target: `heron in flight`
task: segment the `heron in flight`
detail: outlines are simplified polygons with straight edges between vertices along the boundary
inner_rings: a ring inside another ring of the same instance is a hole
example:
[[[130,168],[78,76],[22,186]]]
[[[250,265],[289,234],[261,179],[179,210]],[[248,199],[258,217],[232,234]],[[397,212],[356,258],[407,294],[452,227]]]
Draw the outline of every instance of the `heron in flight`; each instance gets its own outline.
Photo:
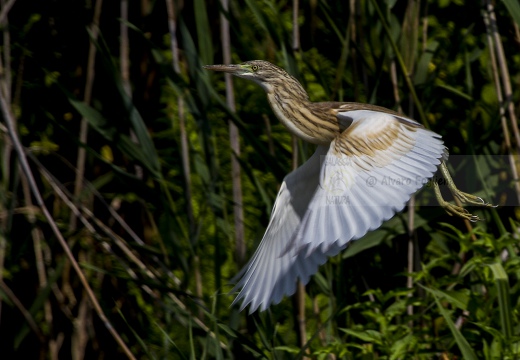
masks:
[[[277,196],[267,229],[259,246],[251,259],[239,274],[240,279],[234,290],[241,289],[233,304],[242,300],[241,310],[250,305],[250,314],[258,309],[262,311],[295,293],[298,278],[304,285],[327,259],[345,249],[349,242],[360,238],[402,210],[412,195],[427,183],[439,169],[451,193],[462,202],[472,205],[492,206],[479,197],[459,191],[450,177],[446,164],[449,155],[440,135],[426,129],[416,121],[391,110],[374,105],[350,102],[311,102],[307,93],[297,80],[281,68],[266,61],[254,60],[235,65],[206,65],[205,69],[223,72],[254,81],[266,91],[269,103],[276,117],[297,137],[318,146],[315,152],[305,163],[285,177]],[[443,200],[438,183],[433,181],[434,192],[440,204],[449,213],[474,222],[480,219],[465,209]]]

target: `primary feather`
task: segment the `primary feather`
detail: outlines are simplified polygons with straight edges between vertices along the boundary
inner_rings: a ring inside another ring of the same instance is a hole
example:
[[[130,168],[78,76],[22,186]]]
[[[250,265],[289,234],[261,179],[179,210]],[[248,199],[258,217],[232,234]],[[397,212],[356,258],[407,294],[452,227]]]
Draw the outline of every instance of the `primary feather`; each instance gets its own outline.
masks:
[[[267,230],[258,248],[245,269],[234,290],[241,289],[234,303],[243,300],[241,309],[250,304],[250,311],[263,310],[295,292],[297,278],[305,284],[329,256],[337,255],[352,240],[359,239],[369,231],[377,228],[397,212],[402,210],[409,198],[432,177],[446,152],[440,136],[423,128],[411,120],[398,118],[392,115],[366,110],[341,113],[352,117],[353,123],[327,147],[319,146],[313,156],[299,168],[286,176],[279,191]]]

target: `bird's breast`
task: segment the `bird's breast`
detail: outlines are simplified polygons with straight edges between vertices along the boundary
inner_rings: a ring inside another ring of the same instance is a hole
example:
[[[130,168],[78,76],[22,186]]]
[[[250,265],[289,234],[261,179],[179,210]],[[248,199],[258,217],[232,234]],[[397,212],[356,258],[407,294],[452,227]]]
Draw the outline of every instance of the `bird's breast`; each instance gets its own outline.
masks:
[[[308,101],[297,101],[293,100],[287,101],[278,94],[268,93],[268,100],[275,115],[287,128],[290,132],[305,141],[319,145],[328,145],[340,132],[339,124],[335,116],[329,113],[315,111],[308,105]]]

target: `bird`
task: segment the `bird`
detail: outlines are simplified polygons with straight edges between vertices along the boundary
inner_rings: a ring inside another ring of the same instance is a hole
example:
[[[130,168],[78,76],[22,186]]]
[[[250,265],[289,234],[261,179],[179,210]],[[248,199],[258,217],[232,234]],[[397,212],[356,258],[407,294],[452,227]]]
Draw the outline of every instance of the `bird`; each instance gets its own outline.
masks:
[[[446,164],[449,154],[440,135],[427,129],[416,121],[392,110],[375,105],[352,102],[313,102],[298,80],[280,67],[262,59],[236,64],[203,66],[208,70],[227,73],[255,82],[265,90],[272,111],[282,124],[295,136],[317,146],[313,155],[297,169],[286,175],[279,189],[265,234],[252,257],[235,278],[239,280],[231,292],[239,292],[232,305],[240,303],[240,312],[249,305],[249,313],[264,311],[284,298],[295,294],[298,279],[305,285],[327,259],[340,253],[352,241],[379,227],[403,208],[412,195],[429,182],[439,170],[452,194],[462,202],[472,205],[493,206],[479,197],[460,191],[453,182]],[[437,181],[431,181],[438,201],[448,214],[476,222],[481,219],[460,206],[449,203],[443,199]]]

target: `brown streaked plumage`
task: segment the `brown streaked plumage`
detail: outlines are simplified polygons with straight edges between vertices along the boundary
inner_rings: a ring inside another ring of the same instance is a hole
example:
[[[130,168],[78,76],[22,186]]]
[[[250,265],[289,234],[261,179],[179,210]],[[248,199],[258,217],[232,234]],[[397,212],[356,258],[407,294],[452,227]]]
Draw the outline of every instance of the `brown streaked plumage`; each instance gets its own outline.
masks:
[[[306,141],[318,145],[315,154],[297,169],[286,176],[280,188],[266,232],[258,248],[249,262],[239,274],[240,278],[235,288],[240,291],[234,303],[243,299],[241,309],[250,304],[250,311],[263,310],[295,292],[297,278],[306,284],[320,265],[346,247],[350,241],[358,239],[402,209],[411,196],[427,182],[439,168],[454,196],[466,203],[489,206],[481,198],[459,191],[451,179],[445,163],[448,154],[440,136],[426,129],[418,123],[391,110],[374,105],[346,102],[311,102],[307,93],[296,79],[281,68],[266,61],[256,60],[236,65],[210,65],[203,67],[209,70],[226,72],[256,82],[265,90],[273,112],[291,133]],[[437,182],[433,182],[435,193],[440,203],[448,213],[473,221],[479,219],[462,208],[448,203],[441,198]]]

